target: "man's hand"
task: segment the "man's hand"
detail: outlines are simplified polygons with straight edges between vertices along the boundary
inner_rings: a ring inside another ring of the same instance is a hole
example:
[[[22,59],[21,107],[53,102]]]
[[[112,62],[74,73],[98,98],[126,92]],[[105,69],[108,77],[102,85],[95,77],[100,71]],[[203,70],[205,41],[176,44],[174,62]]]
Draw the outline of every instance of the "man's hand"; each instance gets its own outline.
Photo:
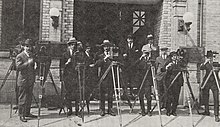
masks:
[[[110,57],[110,55],[106,55],[104,59],[105,60]]]
[[[65,64],[66,65],[70,63],[71,62],[71,58],[69,58]]]
[[[123,54],[124,57],[128,56],[126,55],[128,54]]]
[[[94,67],[96,65],[94,64],[90,64],[89,67]]]

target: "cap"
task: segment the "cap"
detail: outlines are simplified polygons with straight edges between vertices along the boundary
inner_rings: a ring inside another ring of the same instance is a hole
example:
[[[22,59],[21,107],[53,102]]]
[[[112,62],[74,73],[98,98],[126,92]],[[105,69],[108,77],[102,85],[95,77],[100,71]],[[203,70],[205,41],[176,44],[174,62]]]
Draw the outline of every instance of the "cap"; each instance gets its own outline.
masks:
[[[75,37],[71,37],[67,43],[67,44],[76,43],[77,43],[77,41]]]
[[[148,40],[149,39],[152,39],[154,37],[152,36],[154,35],[151,34],[147,35]]]
[[[108,47],[113,46],[110,42],[109,40],[104,40],[102,44],[101,45],[101,46]]]
[[[21,43],[22,46],[29,45],[33,45],[33,42],[32,44],[31,39],[27,39]]]

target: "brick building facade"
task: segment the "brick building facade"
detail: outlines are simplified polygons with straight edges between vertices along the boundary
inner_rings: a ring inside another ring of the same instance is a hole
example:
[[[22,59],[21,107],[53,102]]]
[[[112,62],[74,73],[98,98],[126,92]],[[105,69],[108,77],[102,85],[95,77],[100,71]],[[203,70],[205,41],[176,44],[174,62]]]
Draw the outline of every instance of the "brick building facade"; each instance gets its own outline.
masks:
[[[176,50],[181,46],[193,46],[193,42],[197,46],[204,47],[205,51],[203,53],[209,50],[220,52],[220,28],[219,24],[220,20],[220,8],[219,10],[220,0],[157,0],[152,0],[152,4],[155,1],[159,1],[153,6],[157,8],[154,14],[153,28],[153,32],[155,40],[159,47],[168,47],[172,51]],[[41,0],[40,7],[39,36],[39,40],[65,43],[70,37],[75,36],[76,32],[74,29],[77,26],[74,24],[75,14],[75,2],[79,0]],[[178,20],[183,18],[185,12],[193,12],[193,22],[191,26],[191,30],[189,32],[191,39],[183,33],[178,31]],[[50,14],[50,8],[56,8],[60,11],[59,20],[59,26],[55,29],[52,25],[53,21]],[[198,71],[193,71],[189,73],[191,74],[190,79],[193,84],[197,84],[195,86],[196,92],[198,89],[198,85],[195,79],[199,77],[198,75]],[[0,20],[0,46],[5,43],[1,38],[2,30],[2,20]],[[198,65],[194,63],[189,64],[191,70],[198,70]],[[4,0],[0,0],[0,19],[2,19],[2,7],[4,7],[2,4]],[[216,61],[220,61],[220,56],[219,53],[216,57]],[[152,5],[148,3],[148,7]],[[90,0],[83,0],[88,1]]]

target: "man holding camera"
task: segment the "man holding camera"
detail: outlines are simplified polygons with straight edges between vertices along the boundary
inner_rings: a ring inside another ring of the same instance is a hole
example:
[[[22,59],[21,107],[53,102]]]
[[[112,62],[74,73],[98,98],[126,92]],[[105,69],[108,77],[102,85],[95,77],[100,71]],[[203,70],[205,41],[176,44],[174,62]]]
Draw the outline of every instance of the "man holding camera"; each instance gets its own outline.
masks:
[[[64,53],[62,58],[60,62],[60,64],[61,76],[63,77],[64,85],[66,91],[65,100],[66,98],[66,103],[68,110],[67,116],[68,114],[68,116],[72,115],[72,100],[75,100],[75,115],[78,115],[79,107],[79,89],[77,83],[77,72],[75,68],[76,66],[75,56],[74,55],[76,51],[77,41],[75,37],[71,37],[67,43],[68,47],[66,52]]]
[[[207,54],[205,55],[207,58],[204,63],[201,64],[200,68],[201,70],[205,70],[206,72],[205,76],[204,76],[201,89],[202,91],[203,102],[205,106],[205,112],[204,112],[200,114],[209,116],[210,115],[209,108],[209,94],[210,88],[213,94],[214,102],[214,109],[215,121],[218,122],[220,121],[219,116],[219,92],[217,84],[218,80],[219,82],[218,71],[214,71],[212,74],[211,71],[213,71],[213,53],[212,51],[207,51]],[[214,74],[215,73],[217,78],[216,80]]]
[[[113,98],[113,83],[111,71],[108,72],[110,73],[108,73],[100,86],[100,99],[101,103],[100,107],[101,111],[100,115],[103,116],[106,114],[105,111],[105,95],[107,92],[108,108],[108,114],[109,114],[113,116],[117,115],[113,112],[112,108]],[[97,56],[99,57],[94,66],[100,67],[101,69],[101,75],[99,76],[103,76],[103,75],[107,69],[111,64],[112,61],[110,59],[110,53],[109,55],[110,47],[114,46],[111,44],[109,40],[104,40],[102,44],[104,51],[101,55]]]
[[[135,76],[135,82],[139,85],[138,87],[140,92],[138,96],[139,96],[141,111],[140,115],[145,116],[147,114],[150,116],[152,115],[150,111],[151,109],[151,102],[152,100],[151,95],[152,91],[151,88],[153,84],[153,81],[151,69],[150,67],[152,66],[150,52],[150,50],[148,46],[143,46],[142,49],[142,54],[140,58],[136,61],[135,68],[136,71]],[[147,113],[145,111],[144,96],[146,97],[147,101]],[[147,73],[146,79],[144,79],[144,78],[146,74]],[[143,85],[141,89],[141,87],[143,81]],[[147,72],[148,71],[148,74]]]
[[[32,95],[35,79],[35,61],[33,57],[32,48],[32,43],[30,39],[28,39],[23,42],[22,43],[23,49],[24,49],[21,53],[16,56],[16,66],[18,74],[18,88],[19,92],[18,99],[18,104],[20,120],[23,122],[27,122],[27,119],[24,117],[29,117],[36,118],[37,116],[31,114],[30,111],[31,109]]]

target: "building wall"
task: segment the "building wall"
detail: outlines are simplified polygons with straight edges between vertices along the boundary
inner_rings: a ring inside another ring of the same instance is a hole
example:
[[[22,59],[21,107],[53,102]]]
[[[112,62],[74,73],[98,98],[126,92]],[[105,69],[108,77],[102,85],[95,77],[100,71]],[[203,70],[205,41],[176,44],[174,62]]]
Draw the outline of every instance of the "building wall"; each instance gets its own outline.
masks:
[[[64,42],[68,40],[71,36],[73,36],[73,13],[74,0],[43,0],[42,9],[42,27],[41,39],[44,41],[52,41]],[[57,30],[55,30],[52,26],[52,20],[50,17],[50,13],[49,15],[50,10],[52,7],[56,7],[60,10],[61,14],[60,15],[59,26]]]
[[[204,7],[204,26],[204,43],[203,43],[205,47],[206,51],[211,50],[216,51],[220,53],[220,20],[220,10],[219,5],[220,7],[220,1],[218,0],[205,0]],[[220,55],[218,54],[215,60],[220,62]]]
[[[0,0],[0,45],[1,43],[1,28],[2,22],[1,24],[2,16],[2,0]]]

